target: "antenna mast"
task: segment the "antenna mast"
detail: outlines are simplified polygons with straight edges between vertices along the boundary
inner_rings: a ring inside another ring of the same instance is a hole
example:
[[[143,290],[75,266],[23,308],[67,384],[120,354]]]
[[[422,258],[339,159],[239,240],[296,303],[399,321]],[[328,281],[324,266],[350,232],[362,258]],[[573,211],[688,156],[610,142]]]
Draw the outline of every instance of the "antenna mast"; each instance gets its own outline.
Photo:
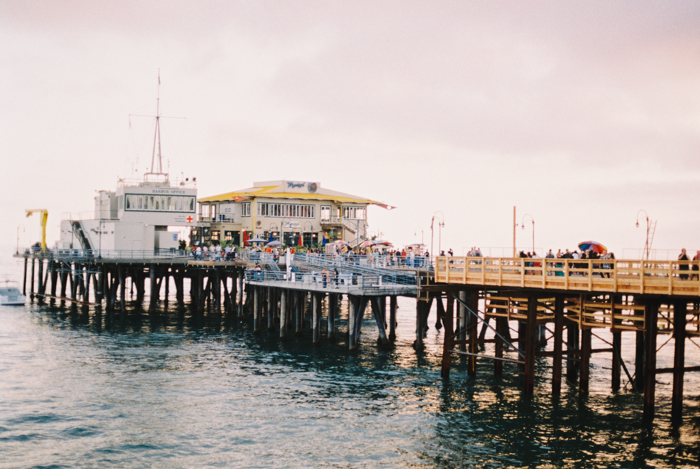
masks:
[[[148,117],[155,117],[155,130],[151,166],[149,171],[144,174],[144,180],[147,182],[152,182],[169,183],[169,177],[168,173],[163,172],[161,144],[160,123],[161,117],[170,117],[168,116],[161,116],[160,111],[160,87],[161,83],[160,76],[160,69],[158,69],[158,84],[156,116],[136,115],[131,115],[129,116]],[[184,117],[172,117],[177,118],[185,119]]]
[[[160,85],[161,84],[160,77],[160,69],[158,69],[158,81],[157,104],[157,109],[155,119],[155,128],[154,143],[152,157],[151,169],[150,174],[163,174],[162,169],[162,156],[161,149],[160,126],[159,124],[160,120],[159,104],[160,98],[159,99]],[[157,163],[157,172],[155,167],[156,159],[156,146],[157,148],[157,154],[158,158]]]

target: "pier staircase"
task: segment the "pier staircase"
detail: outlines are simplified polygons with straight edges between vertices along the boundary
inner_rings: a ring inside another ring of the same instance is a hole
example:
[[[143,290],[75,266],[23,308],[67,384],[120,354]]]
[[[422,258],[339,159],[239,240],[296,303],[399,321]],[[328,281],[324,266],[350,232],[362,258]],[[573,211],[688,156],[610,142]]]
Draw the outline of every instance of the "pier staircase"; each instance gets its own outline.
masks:
[[[90,241],[85,232],[81,221],[71,221],[72,229],[74,234],[78,239],[80,243],[83,250],[88,251],[94,249],[91,245]]]

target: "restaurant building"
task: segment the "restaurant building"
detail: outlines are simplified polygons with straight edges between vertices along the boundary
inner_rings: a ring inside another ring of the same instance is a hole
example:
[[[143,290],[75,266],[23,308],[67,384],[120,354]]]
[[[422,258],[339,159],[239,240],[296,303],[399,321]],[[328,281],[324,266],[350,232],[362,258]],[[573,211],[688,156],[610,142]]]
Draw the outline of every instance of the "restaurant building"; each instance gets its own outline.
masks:
[[[387,209],[395,208],[382,203],[369,199],[323,188],[319,182],[277,180],[279,181],[254,182],[254,187],[198,199],[198,223],[191,231],[191,245],[204,244],[216,244],[223,241],[230,242],[237,246],[243,246],[247,240],[257,238],[281,241],[288,245],[312,247],[323,246],[326,242],[344,240],[354,246],[367,238],[367,209],[371,204]]]

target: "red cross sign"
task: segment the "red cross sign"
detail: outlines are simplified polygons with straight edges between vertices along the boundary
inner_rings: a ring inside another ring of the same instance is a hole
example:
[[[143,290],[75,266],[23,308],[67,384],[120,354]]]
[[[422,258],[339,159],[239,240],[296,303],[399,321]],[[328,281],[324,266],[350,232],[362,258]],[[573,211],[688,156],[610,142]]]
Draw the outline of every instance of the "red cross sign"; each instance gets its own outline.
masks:
[[[187,220],[188,223],[192,223],[193,219],[193,217],[192,216],[188,216],[186,220]]]

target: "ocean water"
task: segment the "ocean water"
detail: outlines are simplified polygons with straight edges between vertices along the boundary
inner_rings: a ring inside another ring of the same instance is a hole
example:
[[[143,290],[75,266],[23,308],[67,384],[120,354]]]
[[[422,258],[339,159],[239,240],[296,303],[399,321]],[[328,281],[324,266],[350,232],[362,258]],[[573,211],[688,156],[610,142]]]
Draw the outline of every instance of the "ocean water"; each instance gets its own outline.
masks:
[[[250,321],[213,313],[199,320],[187,311],[149,312],[130,308],[128,318],[46,306],[0,307],[0,468],[143,468],[271,467],[278,468],[377,468],[546,467],[585,468],[699,467],[700,444],[700,381],[696,374],[686,374],[685,418],[674,426],[670,418],[671,375],[658,376],[656,418],[650,425],[642,421],[642,396],[631,389],[623,373],[623,388],[615,394],[610,389],[610,355],[597,354],[592,358],[590,392],[583,397],[576,386],[565,381],[560,399],[553,399],[550,392],[551,360],[540,358],[534,396],[523,396],[518,366],[505,364],[503,376],[494,376],[492,363],[480,360],[476,377],[467,377],[465,362],[455,360],[449,382],[440,379],[441,336],[431,324],[423,351],[413,349],[415,300],[400,299],[396,345],[387,351],[377,346],[377,330],[369,314],[363,324],[360,350],[351,354],[346,347],[346,316],[341,317],[339,341],[312,347],[310,331],[281,343],[274,331],[253,335]],[[660,336],[659,367],[672,362],[673,340]],[[5,259],[2,271],[21,281],[21,265]],[[633,337],[623,335],[626,362],[632,371]],[[699,346],[687,344],[687,366],[698,365]],[[606,333],[597,330],[594,347],[603,347]]]

